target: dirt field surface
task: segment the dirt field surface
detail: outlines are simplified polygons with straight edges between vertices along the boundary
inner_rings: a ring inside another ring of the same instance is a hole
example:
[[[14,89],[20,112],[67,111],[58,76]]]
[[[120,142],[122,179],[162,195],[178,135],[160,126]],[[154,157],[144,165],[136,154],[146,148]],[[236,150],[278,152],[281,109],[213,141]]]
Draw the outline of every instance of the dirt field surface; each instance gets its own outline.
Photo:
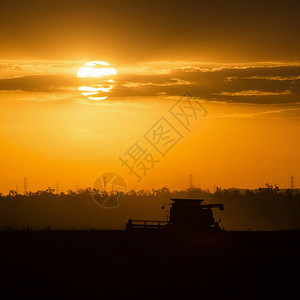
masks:
[[[68,299],[72,298],[125,299],[208,299],[208,297],[215,299],[251,299],[272,296],[279,296],[286,299],[298,294],[300,256],[300,231],[256,232],[218,232],[207,234],[184,234],[164,232],[130,231],[1,231],[0,236],[1,241],[0,256],[1,279],[0,284],[2,299],[8,299],[12,297],[38,299],[51,297]]]

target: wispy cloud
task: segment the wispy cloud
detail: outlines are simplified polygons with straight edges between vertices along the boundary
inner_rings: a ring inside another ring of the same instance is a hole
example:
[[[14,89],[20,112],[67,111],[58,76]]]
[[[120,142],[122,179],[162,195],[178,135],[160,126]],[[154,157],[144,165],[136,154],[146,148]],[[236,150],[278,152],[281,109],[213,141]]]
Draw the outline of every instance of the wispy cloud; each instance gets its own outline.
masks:
[[[289,90],[287,90],[279,92],[264,91],[254,90],[242,90],[244,91],[234,92],[225,92],[225,91],[218,93],[214,93],[215,95],[230,96],[269,96],[288,95],[290,95],[292,92]]]
[[[171,78],[171,80],[166,82],[161,83],[147,82],[126,82],[121,85],[124,87],[129,87],[129,88],[133,87],[152,86],[157,86],[166,87],[180,85],[189,85],[192,83],[190,82],[182,79],[176,78]]]
[[[285,108],[287,109],[273,110],[269,110],[260,112],[250,113],[235,113],[233,114],[219,113],[214,117],[219,118],[228,118],[247,119],[252,119],[261,118],[268,119],[270,118],[275,119],[273,118],[282,119],[289,119],[300,118],[300,108]]]
[[[140,62],[136,65],[138,69],[146,74],[152,73],[161,74],[170,74],[175,71],[179,70],[187,72],[217,72],[222,71],[227,69],[236,70],[242,70],[262,68],[266,69],[282,67],[288,67],[295,66],[300,67],[300,63],[296,62],[265,62],[243,63],[222,63],[208,62],[192,61],[194,62],[186,61],[150,61],[148,62]]]
[[[253,79],[262,80],[279,81],[291,81],[300,80],[300,76],[251,76],[247,77],[228,77],[224,80],[229,81],[240,79]]]
[[[85,62],[81,61],[61,61],[39,60],[0,60],[0,65],[1,79],[15,78],[33,75],[40,75],[63,74],[76,74],[78,69]]]
[[[78,94],[72,93],[68,94],[64,93],[60,94],[48,94],[40,93],[39,95],[24,97],[18,98],[19,101],[38,102],[68,102],[76,100],[76,99],[78,96]]]

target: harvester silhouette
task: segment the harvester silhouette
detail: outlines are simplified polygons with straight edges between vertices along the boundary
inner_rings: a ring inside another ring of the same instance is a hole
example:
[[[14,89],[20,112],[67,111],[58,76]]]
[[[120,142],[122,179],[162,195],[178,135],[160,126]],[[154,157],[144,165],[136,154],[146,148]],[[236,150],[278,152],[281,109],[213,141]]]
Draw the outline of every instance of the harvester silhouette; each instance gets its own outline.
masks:
[[[219,208],[220,210],[224,210],[223,204],[202,204],[203,199],[170,199],[174,202],[171,204],[169,220],[162,221],[146,220],[135,220],[129,219],[126,225],[127,230],[142,229],[155,230],[166,229],[180,231],[205,231],[220,230],[219,223],[214,221],[212,208]],[[162,208],[164,209],[164,205]]]

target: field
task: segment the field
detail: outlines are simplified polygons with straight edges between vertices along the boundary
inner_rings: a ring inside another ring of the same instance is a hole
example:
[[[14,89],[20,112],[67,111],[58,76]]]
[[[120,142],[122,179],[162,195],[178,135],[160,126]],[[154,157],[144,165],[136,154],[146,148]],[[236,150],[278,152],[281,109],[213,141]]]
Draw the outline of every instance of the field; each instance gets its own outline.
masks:
[[[224,298],[233,298],[246,299],[271,296],[291,297],[297,289],[299,275],[300,231],[259,232],[219,232],[203,235],[181,235],[164,232],[92,231],[77,231],[0,231],[1,244],[0,253],[1,281],[1,294],[7,298],[16,297],[21,298],[30,297],[31,299],[48,297],[63,298],[72,298],[76,297],[109,299],[116,296],[125,299],[163,298],[167,299]]]

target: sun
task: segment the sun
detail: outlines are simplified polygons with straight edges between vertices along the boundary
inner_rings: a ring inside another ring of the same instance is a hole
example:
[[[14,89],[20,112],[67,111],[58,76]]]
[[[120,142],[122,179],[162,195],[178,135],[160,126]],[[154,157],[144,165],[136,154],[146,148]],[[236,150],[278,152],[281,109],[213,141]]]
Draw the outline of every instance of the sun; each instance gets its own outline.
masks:
[[[108,98],[108,93],[110,93],[112,89],[116,88],[115,76],[117,73],[116,69],[110,66],[109,63],[102,61],[89,61],[82,67],[77,71],[77,76],[80,80],[80,84],[77,89],[85,96],[90,100],[99,101],[104,100]]]

